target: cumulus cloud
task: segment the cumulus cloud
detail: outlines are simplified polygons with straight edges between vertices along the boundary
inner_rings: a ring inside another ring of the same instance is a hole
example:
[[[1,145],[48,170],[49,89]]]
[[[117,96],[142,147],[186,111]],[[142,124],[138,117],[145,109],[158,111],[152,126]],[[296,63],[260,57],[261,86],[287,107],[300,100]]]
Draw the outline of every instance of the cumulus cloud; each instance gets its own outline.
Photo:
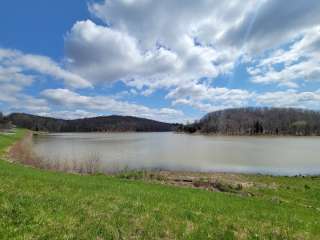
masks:
[[[197,84],[193,83],[188,85],[178,87],[172,91],[167,94],[166,98],[173,100],[173,105],[188,105],[205,112],[213,111],[218,109],[247,106],[249,102],[256,95],[253,93],[251,93],[245,90],[238,89],[218,88],[202,85],[204,84]]]
[[[37,74],[43,75],[47,75],[57,79],[62,80],[69,86],[76,88],[92,87],[91,83],[78,75],[64,69],[57,63],[48,57],[39,55],[25,54],[21,52],[16,50],[4,49],[0,49],[0,83],[5,82],[10,82],[16,85],[22,86],[31,84]],[[34,70],[35,74],[27,73]]]
[[[309,29],[320,24],[320,6],[319,1],[315,0],[302,1],[298,0],[288,2],[275,0],[255,0],[249,1],[233,0],[226,2],[206,0],[193,1],[189,0],[182,2],[176,0],[150,1],[128,0],[111,1],[113,0],[90,4],[89,8],[92,14],[100,18],[111,28],[128,34],[138,40],[142,49],[147,50],[156,48],[157,44],[161,44],[179,53],[182,43],[178,40],[188,36],[204,46],[209,46],[217,51],[216,55],[219,55],[219,65],[225,61],[233,61],[242,54],[249,53],[253,55],[289,42]]]
[[[172,48],[178,49],[179,45],[178,41],[180,37],[186,35],[199,38],[209,39],[212,44],[212,39],[220,35],[232,24],[240,20],[244,13],[254,7],[256,1],[244,2],[240,0],[232,0],[227,3],[219,1],[204,0],[194,1],[193,0],[179,1],[166,0],[160,1],[142,1],[136,0],[132,1],[120,0],[118,1],[105,1],[98,3],[94,3],[90,5],[90,10],[93,14],[101,19],[107,24],[112,27],[128,33],[141,41],[143,48],[147,49],[154,48],[156,43],[158,42]]]
[[[90,87],[91,83],[78,75],[64,69],[51,59],[47,57],[38,55],[25,54],[20,51],[0,48],[0,103],[2,104],[1,108],[8,112],[20,111],[38,114],[40,112],[45,112],[51,110],[46,100],[41,98],[29,95],[24,90],[28,87],[32,87],[35,82],[44,76],[49,76],[55,79],[63,80],[67,86],[71,86],[77,88]]]
[[[208,86],[193,84],[191,84],[186,86],[180,87],[168,93],[166,98],[171,99],[173,105],[186,105],[197,109],[205,113],[212,111],[229,108],[245,107],[250,105],[254,106],[283,107],[307,108],[320,110],[320,89],[315,91],[303,91],[291,90],[267,92],[252,92],[242,89],[215,88]]]
[[[296,80],[305,80],[317,78],[319,71],[319,58],[313,54],[306,55],[306,46],[302,47],[297,42],[288,53],[282,48],[283,44],[290,44],[295,40],[307,42],[312,34],[316,35],[320,19],[319,15],[320,5],[317,0],[288,2],[273,0],[260,0],[246,1],[234,0],[226,2],[205,0],[195,1],[188,0],[184,2],[168,0],[158,1],[118,0],[120,1],[105,1],[89,4],[89,8],[92,14],[102,20],[105,25],[98,25],[89,20],[77,22],[66,37],[66,55],[70,61],[69,68],[95,83],[107,83],[121,80],[129,86],[139,89],[147,88],[140,93],[147,96],[151,94],[157,89],[163,88],[169,90],[168,99],[172,99],[176,102],[195,102],[200,100],[192,100],[194,94],[190,93],[188,98],[175,98],[174,95],[191,85],[190,91],[200,88],[207,88],[199,79],[204,78],[213,79],[222,74],[229,74],[239,59],[243,59],[251,65],[248,69],[254,83],[275,83],[282,86],[291,87],[298,87]],[[247,101],[230,99],[233,105],[242,104]],[[216,102],[220,101],[215,92],[208,91],[204,94],[212,94],[211,100],[217,96]],[[284,64],[281,72],[273,64]],[[265,59],[265,53],[270,51],[274,53]],[[277,58],[284,59],[279,62],[271,64]],[[257,65],[254,61],[261,61]],[[295,59],[301,59],[298,63]]]
[[[69,59],[71,68],[96,82],[111,81],[120,80],[128,75],[132,69],[136,69],[142,60],[142,55],[141,55],[134,39],[125,33],[113,30],[112,29],[97,25],[91,21],[87,20],[76,23],[66,38],[66,53]]]
[[[205,113],[212,111],[229,108],[245,107],[249,105],[265,107],[281,107],[306,108],[320,110],[320,89],[316,91],[302,91],[292,90],[268,92],[259,93],[238,89],[216,88],[208,88],[206,89],[196,89],[192,91],[187,91],[184,89],[180,89],[168,95],[169,98],[173,98],[173,105],[184,105],[191,106]],[[190,95],[194,94],[194,96]]]
[[[149,94],[160,88],[168,88],[197,80],[202,77],[214,78],[223,73],[227,73],[232,70],[237,54],[237,48],[222,48],[215,41],[225,30],[225,26],[230,26],[234,21],[238,21],[246,10],[255,6],[239,0],[226,4],[216,1],[203,0],[199,1],[187,1],[183,3],[179,1],[121,1],[106,1],[88,5],[92,14],[104,21],[105,25],[98,25],[89,20],[77,22],[66,36],[66,55],[70,62],[69,68],[96,83],[107,83],[121,80],[130,86],[140,89],[144,87],[150,88],[145,93]],[[216,26],[215,31],[211,28]]]
[[[41,99],[22,93],[23,89],[26,87],[31,86],[35,78],[35,76],[31,74],[25,74],[23,67],[15,64],[11,64],[11,60],[13,62],[17,53],[11,50],[0,49],[0,104],[2,104],[1,108],[11,112],[14,111],[27,111],[31,112],[44,111],[48,111],[49,108],[45,100]]]
[[[133,37],[126,32],[103,26],[96,25],[91,20],[77,22],[66,37],[66,52],[69,62],[69,68],[95,83],[108,83],[121,80],[127,84],[140,89],[145,86],[154,89],[171,87],[192,79],[196,79],[203,76],[207,76],[216,77],[220,69],[212,63],[217,59],[217,55],[214,49],[207,47],[196,46],[193,39],[189,36],[181,36],[179,43],[179,49],[172,49],[155,43],[155,49],[142,50],[141,45],[141,40]]]
[[[0,94],[0,106],[3,105],[1,110],[5,110],[7,112],[26,112],[38,114],[40,112],[47,111],[51,110],[46,100],[44,99],[39,98],[20,93],[10,91],[10,89],[6,87],[5,91],[1,91]]]

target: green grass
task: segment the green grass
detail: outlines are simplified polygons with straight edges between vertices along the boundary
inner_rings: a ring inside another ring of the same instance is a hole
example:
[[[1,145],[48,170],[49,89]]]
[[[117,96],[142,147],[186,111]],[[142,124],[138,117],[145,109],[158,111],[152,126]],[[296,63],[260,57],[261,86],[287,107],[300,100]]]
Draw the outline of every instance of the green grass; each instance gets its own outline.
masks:
[[[254,193],[254,197],[246,197],[234,194],[210,192],[204,190],[180,188],[134,180],[120,179],[116,177],[99,175],[93,176],[84,176],[38,170],[17,164],[12,164],[0,159],[0,239],[320,239],[320,178],[301,178],[272,177],[264,176],[243,176],[258,184],[249,190]],[[0,148],[2,153],[12,143],[23,136],[24,131],[19,130],[16,135],[10,136],[0,135]]]

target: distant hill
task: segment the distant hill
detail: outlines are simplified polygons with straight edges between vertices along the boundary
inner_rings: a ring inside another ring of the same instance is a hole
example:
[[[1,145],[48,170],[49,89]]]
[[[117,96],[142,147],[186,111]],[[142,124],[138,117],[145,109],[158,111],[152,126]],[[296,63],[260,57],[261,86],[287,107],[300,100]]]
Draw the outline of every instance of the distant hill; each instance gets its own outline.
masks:
[[[37,116],[28,114],[20,113],[13,113],[6,117],[9,120],[18,127],[30,129],[36,131],[63,132],[125,132],[129,131],[138,132],[161,132],[172,131],[176,129],[177,125],[173,124],[156,121],[142,118],[127,116],[115,116],[117,115],[71,120],[56,119],[54,118]]]
[[[320,112],[308,110],[288,108],[239,108],[237,109],[229,109],[212,112],[206,115],[200,120],[192,124],[186,125],[178,128],[181,131],[192,133],[196,132],[229,135],[294,135],[298,136],[311,135],[320,135]]]

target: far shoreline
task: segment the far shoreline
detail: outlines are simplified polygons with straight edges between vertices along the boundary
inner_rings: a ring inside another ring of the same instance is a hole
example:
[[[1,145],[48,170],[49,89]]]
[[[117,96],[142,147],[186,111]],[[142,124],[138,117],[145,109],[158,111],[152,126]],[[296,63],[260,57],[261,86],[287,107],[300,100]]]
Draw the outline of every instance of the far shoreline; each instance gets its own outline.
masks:
[[[310,137],[319,138],[320,136],[320,135],[302,135],[280,134],[276,135],[268,134],[261,134],[257,135],[243,134],[244,135],[238,134],[226,134],[208,133],[204,133],[198,132],[192,133],[176,131],[102,131],[82,132],[84,131],[78,132],[54,132],[36,131],[28,130],[31,131],[34,136],[39,135],[60,134],[91,134],[89,133],[95,134],[99,133],[100,134],[115,134],[120,133],[118,134],[125,133],[155,133],[155,134],[159,133],[168,133],[179,134],[183,134],[191,136],[197,136],[218,137],[248,137],[259,138],[268,137],[272,138],[293,137],[302,138],[306,137],[306,138]]]

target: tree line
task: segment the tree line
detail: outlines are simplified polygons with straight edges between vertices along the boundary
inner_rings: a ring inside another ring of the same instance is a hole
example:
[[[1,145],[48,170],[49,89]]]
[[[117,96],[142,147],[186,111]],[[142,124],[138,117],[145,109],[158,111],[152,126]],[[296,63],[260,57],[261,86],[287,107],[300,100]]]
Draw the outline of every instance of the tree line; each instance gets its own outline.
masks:
[[[196,132],[212,134],[233,135],[290,135],[301,136],[320,135],[320,112],[311,110],[288,108],[256,108],[250,107],[246,108],[228,109],[209,113],[199,120],[191,124],[180,126],[178,130],[185,132],[192,133]]]
[[[171,131],[175,130],[176,126],[175,124],[166,123],[142,118],[127,116],[110,116],[100,117],[69,120],[57,119],[48,117],[44,117],[21,113],[13,113],[6,117],[14,124],[19,127],[24,128],[36,131],[57,132],[125,132],[129,131],[138,132],[162,132]]]

